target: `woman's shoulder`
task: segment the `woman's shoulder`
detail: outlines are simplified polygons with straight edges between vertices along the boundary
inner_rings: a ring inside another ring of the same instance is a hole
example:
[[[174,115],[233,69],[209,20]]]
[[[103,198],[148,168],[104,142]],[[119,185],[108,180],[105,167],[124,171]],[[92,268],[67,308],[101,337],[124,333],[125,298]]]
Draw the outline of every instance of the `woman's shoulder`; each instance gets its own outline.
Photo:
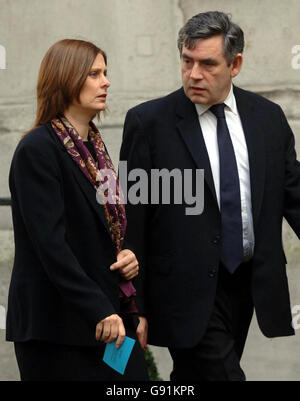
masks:
[[[37,162],[45,164],[50,164],[54,162],[54,160],[59,161],[61,152],[60,149],[61,145],[59,139],[56,135],[50,124],[45,124],[37,127],[33,129],[29,132],[25,134],[18,144],[15,150],[12,160],[12,166],[16,163],[26,163],[31,160],[35,160]]]
[[[19,143],[19,145],[26,146],[41,146],[53,143],[53,138],[51,124],[47,123],[34,128],[27,133],[23,136]]]
[[[57,150],[59,143],[55,137],[55,133],[52,128],[51,124],[47,123],[39,126],[33,129],[24,135],[20,141],[17,147],[16,152],[21,151],[25,149],[34,151],[38,151],[39,153],[52,152]]]

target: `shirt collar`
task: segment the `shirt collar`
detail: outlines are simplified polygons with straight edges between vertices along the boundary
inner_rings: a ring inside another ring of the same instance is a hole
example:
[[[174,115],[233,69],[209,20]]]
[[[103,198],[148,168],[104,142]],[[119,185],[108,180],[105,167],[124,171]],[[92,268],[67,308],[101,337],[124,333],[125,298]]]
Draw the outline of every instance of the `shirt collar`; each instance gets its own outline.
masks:
[[[233,90],[233,85],[231,85],[231,88],[229,93],[227,97],[224,102],[227,108],[235,114],[238,115],[236,101]],[[202,116],[211,106],[198,104],[195,104],[198,116]]]

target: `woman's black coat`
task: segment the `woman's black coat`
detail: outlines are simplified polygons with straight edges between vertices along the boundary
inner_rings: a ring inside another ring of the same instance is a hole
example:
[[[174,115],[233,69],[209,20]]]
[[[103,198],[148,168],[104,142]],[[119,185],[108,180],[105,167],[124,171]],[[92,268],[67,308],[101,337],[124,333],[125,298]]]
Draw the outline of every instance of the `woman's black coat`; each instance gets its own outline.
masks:
[[[116,261],[116,251],[111,239],[103,207],[97,203],[95,190],[63,146],[50,124],[46,124],[35,129],[21,140],[15,152],[12,162],[9,179],[12,201],[12,210],[15,240],[15,257],[9,293],[7,320],[7,341],[24,341],[36,339],[58,343],[78,345],[96,345],[95,329],[98,322],[109,315],[119,312],[118,272],[111,272],[109,266]]]

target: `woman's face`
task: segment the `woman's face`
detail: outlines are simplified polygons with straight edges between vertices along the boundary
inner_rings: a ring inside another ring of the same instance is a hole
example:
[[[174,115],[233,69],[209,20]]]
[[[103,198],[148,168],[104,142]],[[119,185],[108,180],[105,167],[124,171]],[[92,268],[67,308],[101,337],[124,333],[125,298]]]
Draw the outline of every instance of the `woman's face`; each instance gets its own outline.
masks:
[[[80,103],[76,105],[79,106],[88,112],[95,114],[100,111],[104,111],[106,108],[106,103],[107,91],[110,85],[110,83],[106,77],[107,73],[107,68],[102,54],[98,54],[94,62],[89,74],[81,91],[79,99]]]

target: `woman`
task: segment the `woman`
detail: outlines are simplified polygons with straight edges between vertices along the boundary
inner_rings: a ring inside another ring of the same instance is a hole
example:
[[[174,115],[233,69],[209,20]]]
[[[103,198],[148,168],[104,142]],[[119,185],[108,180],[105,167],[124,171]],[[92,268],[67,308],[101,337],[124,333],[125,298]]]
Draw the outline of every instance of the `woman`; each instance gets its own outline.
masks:
[[[12,209],[15,239],[15,258],[10,287],[7,318],[7,340],[15,342],[15,350],[22,380],[148,380],[142,347],[136,342],[123,376],[113,370],[102,361],[105,344],[116,340],[116,346],[120,347],[126,335],[137,340],[135,319],[136,309],[134,299],[135,291],[130,280],[138,274],[138,264],[134,254],[124,243],[126,220],[124,208],[120,201],[119,184],[111,162],[99,133],[91,120],[106,110],[106,96],[110,84],[107,78],[106,54],[92,43],[78,40],[62,40],[53,45],[45,55],[40,68],[37,89],[37,114],[34,128],[22,138],[13,157],[9,180],[12,199]],[[110,170],[112,187],[117,189],[115,194],[100,190],[105,183],[98,172]],[[98,202],[100,192],[103,202]]]

